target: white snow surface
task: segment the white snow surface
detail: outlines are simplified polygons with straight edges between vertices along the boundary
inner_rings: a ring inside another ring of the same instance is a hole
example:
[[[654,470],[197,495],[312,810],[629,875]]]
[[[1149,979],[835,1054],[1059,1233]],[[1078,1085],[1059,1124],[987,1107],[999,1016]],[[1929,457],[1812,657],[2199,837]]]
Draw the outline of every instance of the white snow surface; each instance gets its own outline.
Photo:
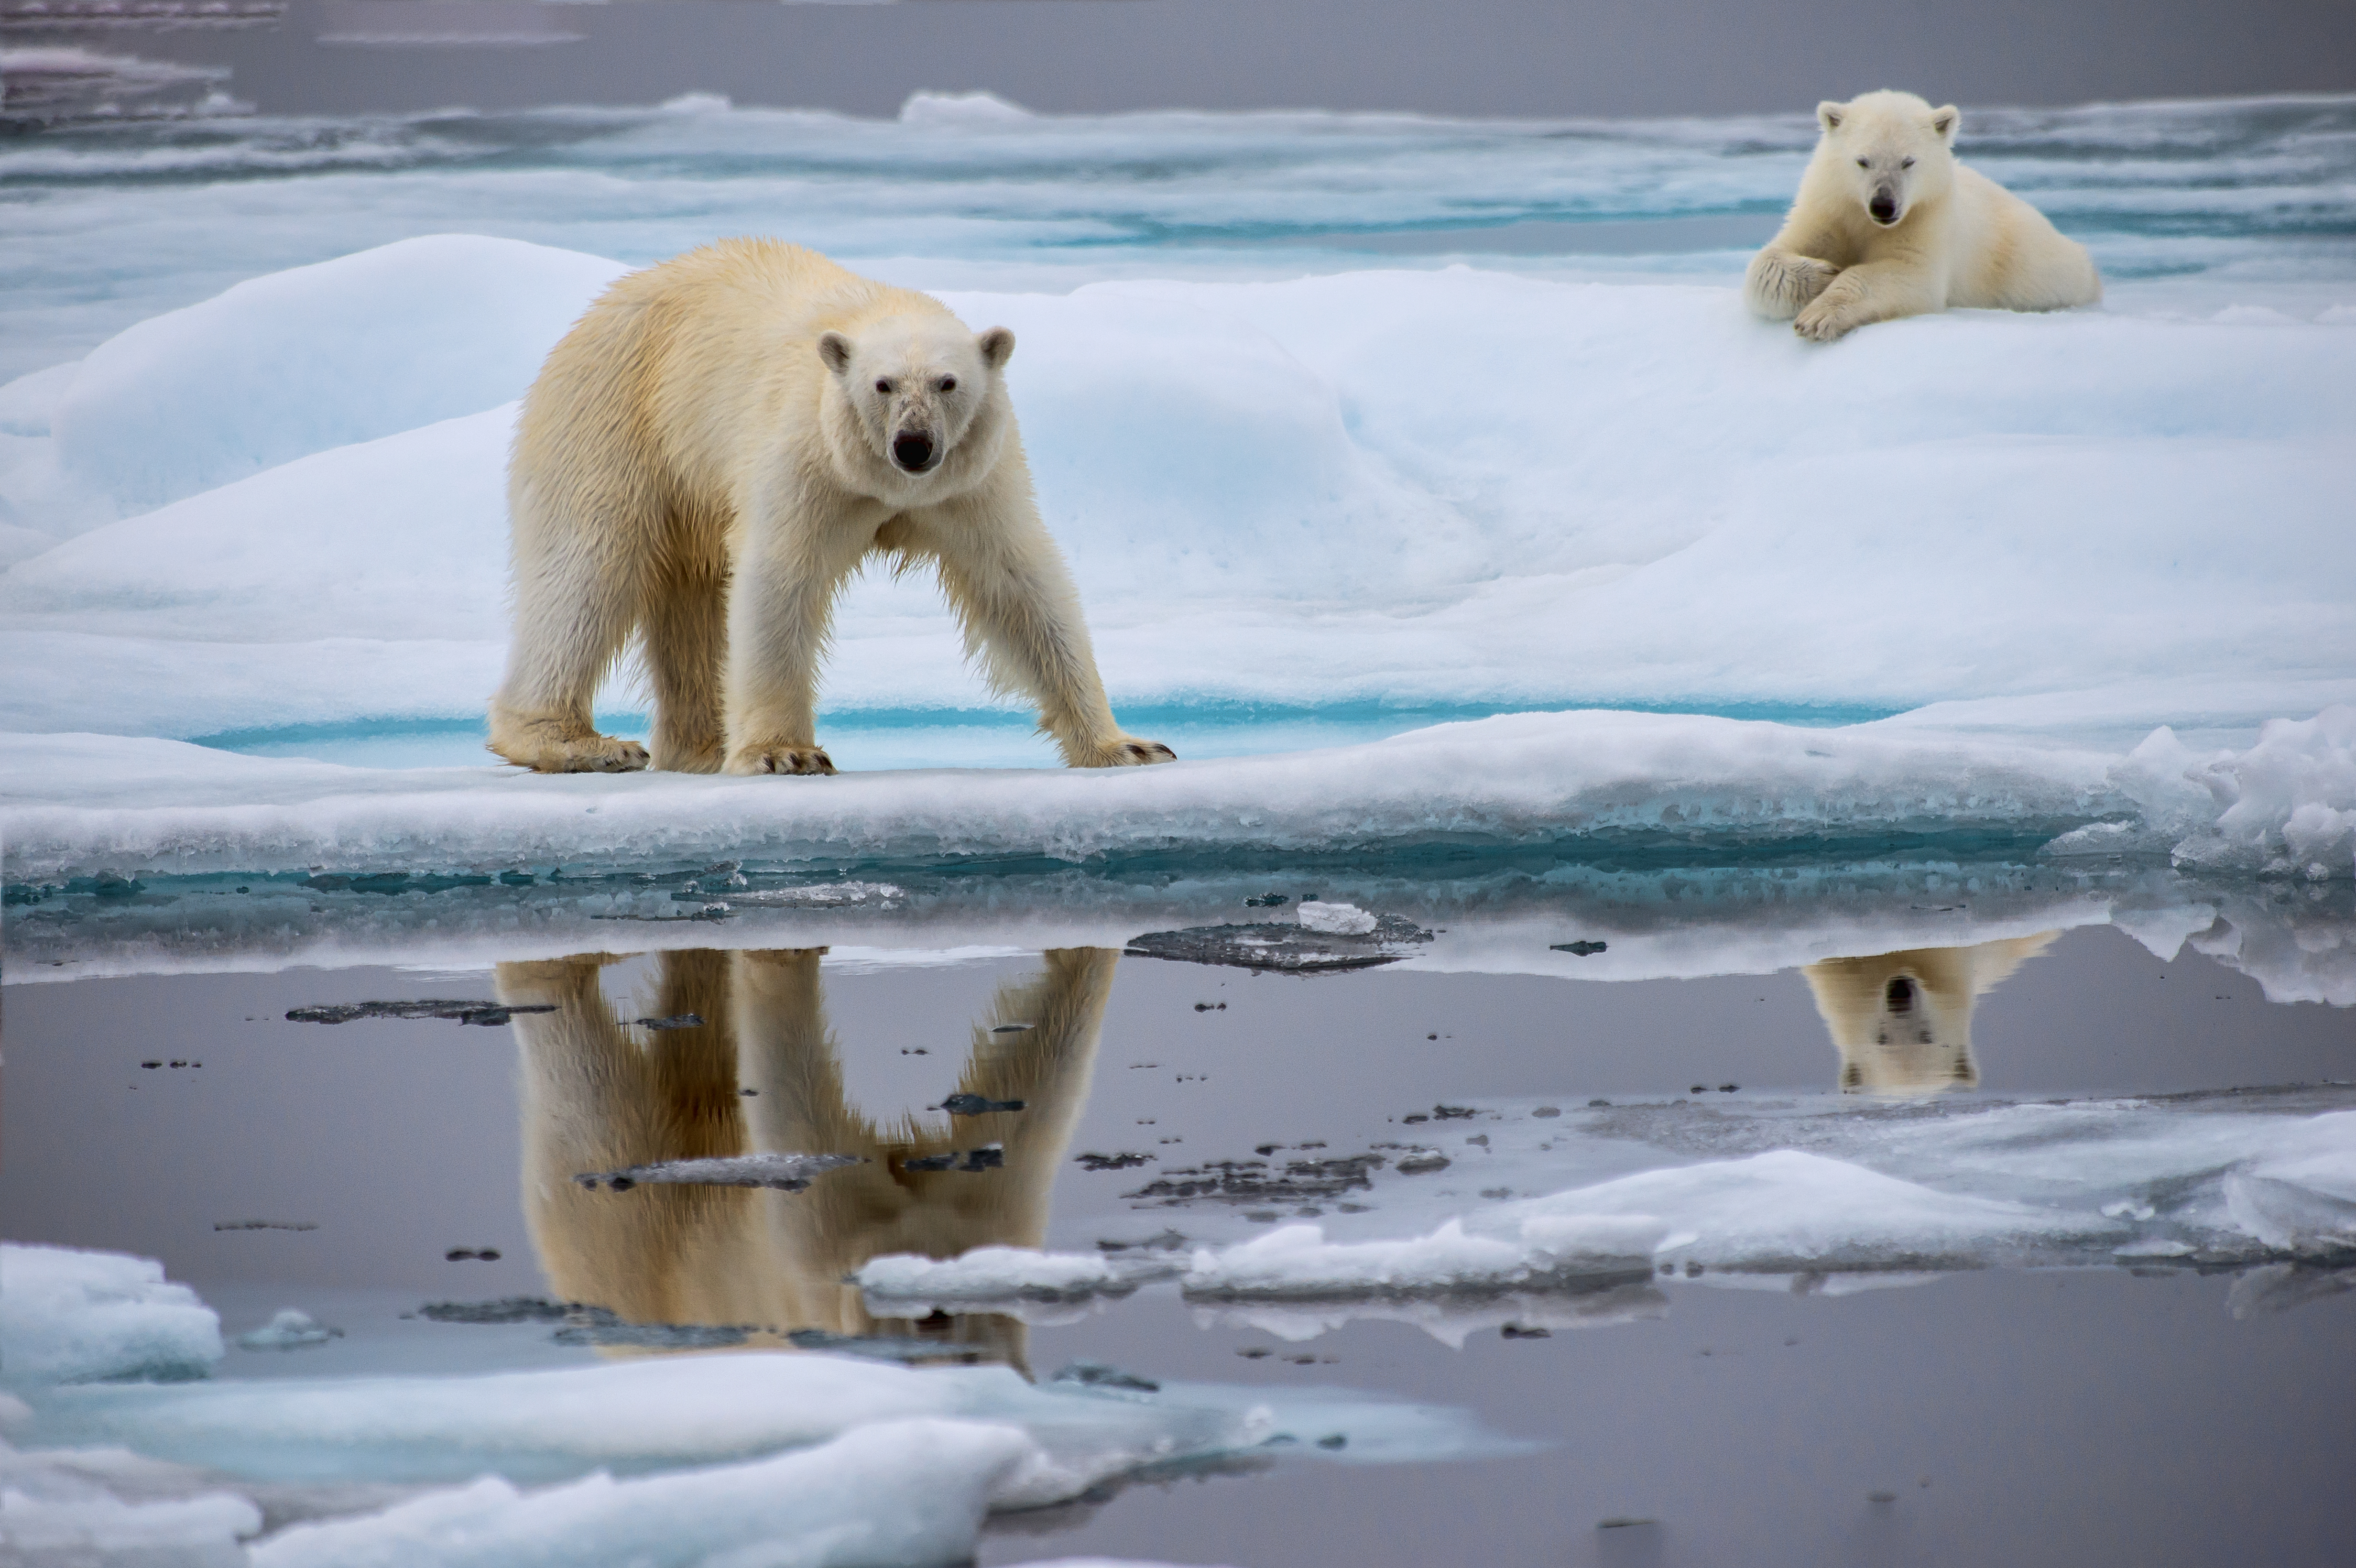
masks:
[[[307,455],[491,408],[520,397],[552,343],[625,266],[572,251],[470,234],[418,238],[252,279],[202,303],[146,320],[110,339],[83,360],[56,404],[50,423],[61,468],[126,511],[142,511]]]
[[[1012,325],[1023,345],[1011,371],[1044,510],[1075,564],[1116,701],[1868,704],[2029,699],[2170,677],[2244,683],[2244,724],[2321,678],[2356,696],[2356,547],[2334,520],[2355,472],[2356,398],[2340,331],[2111,316],[1962,313],[1876,326],[1826,353],[1751,320],[1722,288],[1563,283],[1462,268],[1253,283],[1103,283],[1060,295],[946,293],[969,323]],[[541,354],[620,263],[509,241],[441,235],[261,278],[112,338],[67,384],[48,435],[21,437],[16,514],[55,533],[96,515],[82,492],[129,511],[190,498],[22,562],[0,580],[0,606],[21,632],[106,637],[71,660],[18,655],[0,724],[189,736],[249,726],[478,712],[503,640],[505,413]],[[828,688],[833,707],[989,707],[928,582],[867,584],[847,603]],[[406,700],[300,678],[319,643],[382,638],[372,657],[408,677]],[[156,659],[156,644],[240,646],[242,668]],[[1401,342],[1449,345],[1405,368]],[[226,358],[246,381],[207,383]]]
[[[0,1377],[12,1386],[127,1378],[201,1379],[224,1354],[218,1317],[189,1287],[166,1281],[159,1262],[119,1253],[50,1246],[0,1243]]]

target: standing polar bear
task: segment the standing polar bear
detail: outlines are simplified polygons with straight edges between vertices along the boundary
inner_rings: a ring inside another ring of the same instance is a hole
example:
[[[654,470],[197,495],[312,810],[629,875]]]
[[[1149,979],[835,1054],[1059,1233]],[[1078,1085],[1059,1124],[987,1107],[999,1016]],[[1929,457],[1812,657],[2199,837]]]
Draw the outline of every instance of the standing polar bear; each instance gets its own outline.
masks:
[[[2101,298],[2100,278],[2086,249],[2060,234],[2039,210],[1956,160],[1952,152],[1960,116],[1953,105],[1934,109],[1913,94],[1885,91],[1817,106],[1822,135],[1781,232],[1751,262],[1745,281],[1745,299],[1756,315],[1792,321],[1801,337],[1830,342],[1868,323],[1956,307],[2040,311],[2093,304]]]
[[[490,709],[490,750],[538,772],[632,771],[648,765],[648,749],[596,732],[590,706],[597,686],[634,632],[640,635],[654,691],[653,766],[688,772],[833,773],[815,734],[816,680],[838,590],[873,551],[905,566],[930,561],[993,688],[1030,696],[1068,765],[1096,767],[1169,762],[1169,748],[1124,734],[1108,708],[1069,572],[1040,517],[1002,373],[1014,344],[1004,327],[972,334],[935,299],[854,276],[811,251],[771,241],[737,239],[701,249],[616,282],[553,349],[524,402],[509,474],[516,615],[507,674]]]

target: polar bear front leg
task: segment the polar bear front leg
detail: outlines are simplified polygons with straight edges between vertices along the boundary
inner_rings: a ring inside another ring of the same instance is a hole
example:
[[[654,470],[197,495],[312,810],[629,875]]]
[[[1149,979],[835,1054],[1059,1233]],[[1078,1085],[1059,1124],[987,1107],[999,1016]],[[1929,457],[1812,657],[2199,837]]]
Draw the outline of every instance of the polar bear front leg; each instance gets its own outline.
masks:
[[[1070,573],[1029,497],[1027,472],[991,500],[987,496],[962,505],[925,535],[937,559],[943,588],[964,625],[969,656],[980,656],[992,688],[1028,695],[1039,705],[1040,727],[1053,736],[1067,766],[1090,768],[1146,765],[1176,760],[1170,747],[1122,732],[1108,706]]]
[[[778,546],[739,552],[730,592],[727,645],[726,702],[727,748],[723,771],[734,774],[833,774],[838,770],[815,740],[815,699],[819,662],[828,638],[834,594],[849,567],[817,559],[807,538],[799,551]]]
[[[1840,269],[1824,260],[1772,245],[1756,254],[1746,271],[1745,302],[1755,315],[1769,320],[1791,320],[1818,297],[1839,274]]]
[[[1929,268],[1914,262],[1895,261],[1861,263],[1843,271],[1794,321],[1794,331],[1802,337],[1815,342],[1832,342],[1859,326],[1879,321],[1940,311],[1945,307],[1945,283]]]

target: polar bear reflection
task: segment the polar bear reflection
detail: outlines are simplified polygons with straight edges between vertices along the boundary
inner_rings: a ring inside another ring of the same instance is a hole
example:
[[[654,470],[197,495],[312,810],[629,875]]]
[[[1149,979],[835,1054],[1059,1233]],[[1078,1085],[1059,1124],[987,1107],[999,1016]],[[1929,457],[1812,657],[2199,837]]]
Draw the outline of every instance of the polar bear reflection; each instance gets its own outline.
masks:
[[[755,1345],[803,1328],[849,1334],[920,1335],[1024,1365],[1025,1329],[1012,1317],[977,1315],[914,1323],[871,1318],[857,1288],[842,1280],[873,1255],[907,1251],[944,1258],[980,1245],[1041,1245],[1054,1177],[1086,1099],[1118,952],[1093,948],[1046,953],[1044,974],[1001,985],[976,1026],[958,1091],[1027,1103],[1024,1111],[878,1125],[851,1108],[823,1007],[819,951],[664,953],[647,1017],[701,1016],[702,1025],[652,1032],[624,1025],[601,992],[597,972],[619,955],[500,965],[497,991],[503,1004],[556,1003],[558,1011],[513,1019],[521,1056],[525,1213],[546,1275],[560,1298],[607,1307],[627,1322],[754,1326]],[[869,1163],[824,1174],[805,1192],[644,1184],[625,1193],[584,1190],[573,1177],[643,1163],[756,1152],[843,1152],[866,1156]],[[1002,1143],[1003,1168],[980,1171],[908,1169],[912,1158]]]
[[[2049,946],[2060,933],[2048,932],[1965,947],[1919,949],[1820,961],[1804,969],[1819,1010],[1842,1057],[1838,1083],[1843,1093],[1922,1097],[1958,1087],[1975,1087],[1980,1082],[1971,1038],[1976,1000]]]

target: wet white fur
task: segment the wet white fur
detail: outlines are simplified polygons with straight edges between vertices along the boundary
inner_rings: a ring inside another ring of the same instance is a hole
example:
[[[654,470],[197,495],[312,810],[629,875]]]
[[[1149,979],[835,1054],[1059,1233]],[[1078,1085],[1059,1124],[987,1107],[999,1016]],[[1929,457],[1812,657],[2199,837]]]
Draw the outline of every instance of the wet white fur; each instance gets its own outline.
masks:
[[[2085,248],[2060,234],[2038,209],[1954,159],[1953,149],[1959,116],[1953,105],[1934,109],[1913,94],[1886,91],[1818,106],[1821,137],[1782,230],[1750,263],[1745,299],[1756,315],[1792,322],[1801,337],[1827,342],[1868,323],[1957,307],[2041,311],[2092,304],[2101,299],[2101,279]],[[1895,222],[1878,224],[1868,210],[1877,187],[1886,187],[1896,200]]]
[[[641,637],[654,691],[653,766],[690,772],[832,773],[814,733],[817,679],[838,591],[871,553],[883,552],[900,569],[930,562],[993,689],[1030,697],[1068,764],[1098,767],[1168,760],[1168,750],[1124,735],[1108,709],[1069,571],[1039,516],[1002,371],[1014,340],[1002,327],[976,336],[931,297],[859,278],[811,251],[771,241],[737,239],[709,246],[619,280],[554,348],[525,400],[509,469],[515,625],[507,675],[490,709],[491,750],[539,771],[625,771],[648,765],[647,749],[596,733],[590,714],[594,690],[634,632]],[[946,455],[921,475],[892,461],[893,433],[923,429]]]

